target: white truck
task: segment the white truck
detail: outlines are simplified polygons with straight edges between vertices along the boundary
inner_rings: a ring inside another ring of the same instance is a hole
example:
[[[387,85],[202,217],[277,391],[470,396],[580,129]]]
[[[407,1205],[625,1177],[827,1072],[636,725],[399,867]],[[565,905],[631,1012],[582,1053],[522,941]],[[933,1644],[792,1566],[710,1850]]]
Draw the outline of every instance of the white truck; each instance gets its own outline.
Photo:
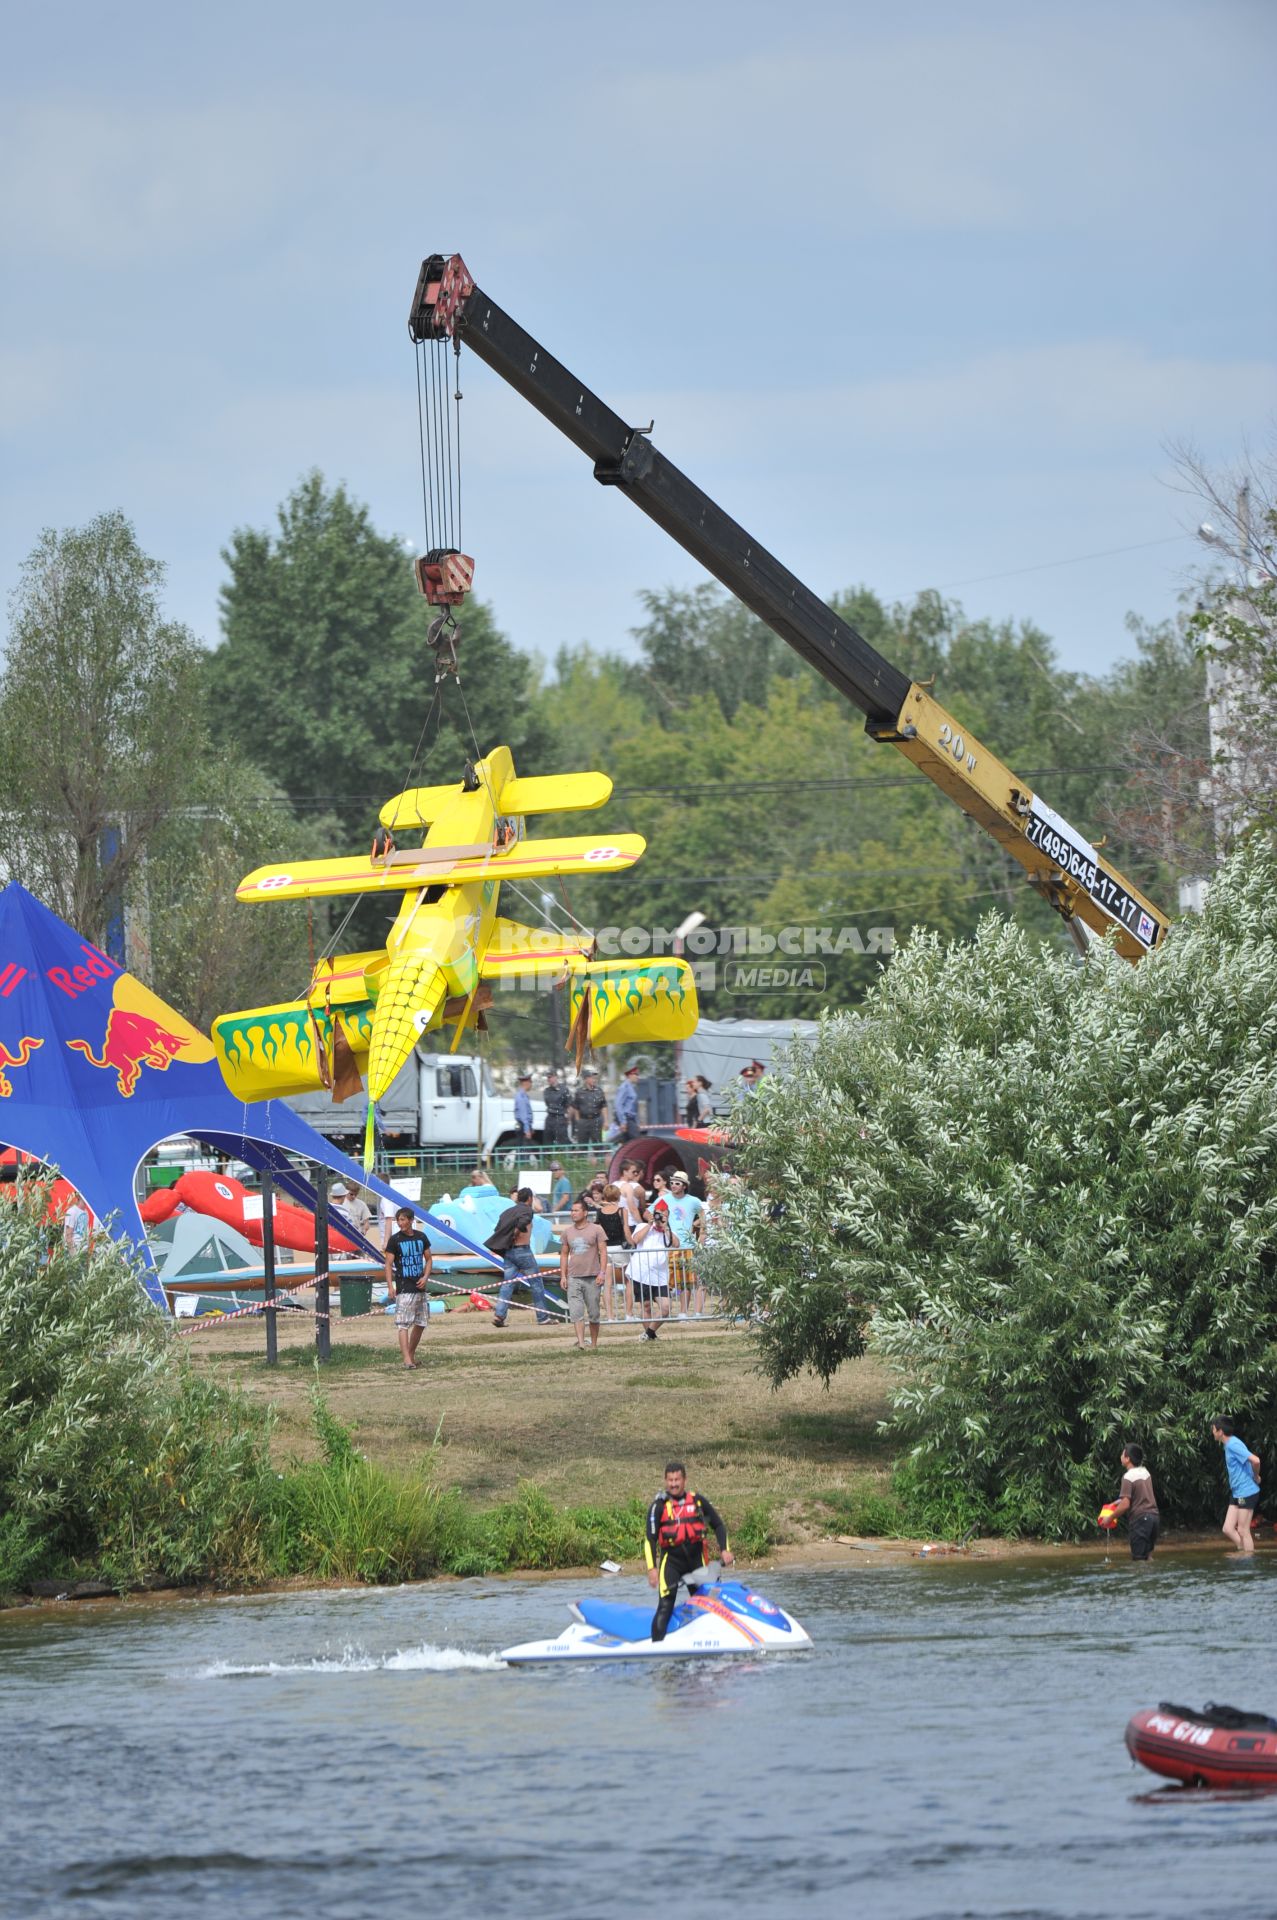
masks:
[[[523,1138],[515,1122],[513,1097],[497,1092],[487,1062],[472,1054],[442,1055],[419,1051],[408,1061],[377,1106],[378,1143],[389,1148],[473,1150],[481,1157],[516,1146]],[[286,1098],[286,1103],[324,1136],[350,1152],[363,1138],[367,1102],[355,1097],[338,1104],[323,1090]],[[539,1139],[544,1125],[544,1103],[533,1099],[533,1132]]]

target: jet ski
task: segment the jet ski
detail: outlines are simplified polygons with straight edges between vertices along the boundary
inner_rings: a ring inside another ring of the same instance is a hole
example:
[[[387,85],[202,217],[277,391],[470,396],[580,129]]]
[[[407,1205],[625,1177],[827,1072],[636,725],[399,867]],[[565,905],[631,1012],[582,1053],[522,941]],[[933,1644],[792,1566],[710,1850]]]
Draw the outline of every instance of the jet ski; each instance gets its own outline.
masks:
[[[571,1606],[573,1621],[558,1637],[507,1648],[499,1657],[511,1666],[556,1661],[648,1659],[754,1654],[810,1648],[812,1639],[792,1616],[748,1586],[733,1580],[698,1585],[674,1610],[665,1639],[657,1643],[650,1638],[653,1604],[637,1606],[595,1598],[582,1599]]]

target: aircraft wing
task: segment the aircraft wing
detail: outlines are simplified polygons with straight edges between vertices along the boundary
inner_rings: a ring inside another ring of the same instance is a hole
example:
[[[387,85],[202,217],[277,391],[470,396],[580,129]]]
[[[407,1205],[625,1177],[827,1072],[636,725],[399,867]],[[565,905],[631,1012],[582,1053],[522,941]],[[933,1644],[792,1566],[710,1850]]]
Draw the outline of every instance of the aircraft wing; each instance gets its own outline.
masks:
[[[506,781],[495,801],[495,812],[506,815],[531,815],[556,812],[588,810],[603,806],[612,794],[612,780],[606,775],[595,771],[544,776],[515,777]],[[382,824],[394,830],[429,825],[457,800],[461,789],[456,785],[407,789],[386,802],[378,815]]]
[[[639,834],[517,841],[504,851],[486,850],[481,854],[462,854],[459,849],[421,849],[419,858],[398,858],[391,864],[360,855],[261,868],[249,874],[238,886],[236,899],[248,903],[408,890],[428,885],[461,885],[483,880],[518,880],[569,874],[592,874],[624,871],[642,856],[646,842]]]
[[[456,802],[462,790],[459,783],[455,782],[451,785],[416,788],[403,791],[390,799],[381,808],[379,818],[382,824],[394,830],[407,830],[415,826],[427,826],[440,816],[446,808]]]
[[[506,782],[499,795],[499,811],[504,814],[527,815],[594,809],[604,805],[611,796],[613,784],[608,776],[596,771],[544,776],[516,777]]]
[[[423,849],[417,862],[388,862],[359,855],[296,862],[292,864],[260,868],[246,876],[235,891],[238,901],[251,903],[381,892],[392,893],[449,880],[454,863],[451,854],[441,862]]]
[[[597,835],[538,840],[519,840],[501,853],[492,857],[485,870],[485,877],[516,880],[567,874],[611,873],[625,870],[642,856],[646,846],[645,838],[636,834]],[[457,877],[477,877],[480,863],[475,862],[475,874]]]
[[[552,929],[535,929],[498,916],[488,946],[480,960],[480,977],[485,980],[509,976],[545,977],[561,975],[570,962],[591,957],[596,943],[591,933],[571,934]]]

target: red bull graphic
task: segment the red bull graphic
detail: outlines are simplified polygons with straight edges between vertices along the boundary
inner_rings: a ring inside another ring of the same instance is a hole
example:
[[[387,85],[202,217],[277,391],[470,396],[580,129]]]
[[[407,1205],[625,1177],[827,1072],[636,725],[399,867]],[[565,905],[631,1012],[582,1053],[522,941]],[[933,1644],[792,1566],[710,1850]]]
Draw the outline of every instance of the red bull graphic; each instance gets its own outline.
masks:
[[[134,1095],[143,1065],[165,1071],[176,1055],[189,1045],[187,1036],[167,1029],[151,1016],[115,1006],[108,1016],[100,1058],[93,1050],[89,1041],[77,1038],[66,1041],[68,1048],[81,1054],[96,1068],[116,1073],[118,1091],[125,1099]]]
[[[17,1053],[12,1052],[5,1043],[0,1042],[0,1097],[7,1098],[13,1094],[13,1085],[8,1075],[8,1070],[26,1067],[33,1053],[43,1045],[43,1039],[24,1035],[19,1041]]]

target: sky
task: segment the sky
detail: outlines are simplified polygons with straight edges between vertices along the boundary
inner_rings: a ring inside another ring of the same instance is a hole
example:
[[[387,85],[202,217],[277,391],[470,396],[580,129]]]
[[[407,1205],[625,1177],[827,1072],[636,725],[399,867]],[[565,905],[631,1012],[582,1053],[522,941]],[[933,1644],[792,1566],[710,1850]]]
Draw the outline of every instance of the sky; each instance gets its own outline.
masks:
[[[1063,665],[1099,673],[1131,648],[1124,617],[1166,618],[1202,561],[1198,505],[1177,488],[1167,446],[1187,440],[1221,467],[1268,438],[1277,409],[1272,182],[1277,161],[1277,9],[1266,0],[1188,0],[1025,7],[1020,0],[650,4],[469,7],[232,0],[213,9],[66,3],[9,13],[0,104],[0,578],[9,593],[38,534],[119,507],[167,571],[166,610],[215,644],[223,547],[236,526],[267,526],[296,480],[315,467],[368,504],[378,528],[420,544],[423,528],[408,306],[423,255],[460,250],[482,289],[658,446],[812,587],[825,595],[863,582],[890,601],[938,586],[976,617],[1031,619],[1053,636]],[[624,650],[645,588],[694,584],[701,571],[494,374],[466,355],[463,364],[464,547],[476,558],[476,588],[517,644],[546,656],[566,642]]]

